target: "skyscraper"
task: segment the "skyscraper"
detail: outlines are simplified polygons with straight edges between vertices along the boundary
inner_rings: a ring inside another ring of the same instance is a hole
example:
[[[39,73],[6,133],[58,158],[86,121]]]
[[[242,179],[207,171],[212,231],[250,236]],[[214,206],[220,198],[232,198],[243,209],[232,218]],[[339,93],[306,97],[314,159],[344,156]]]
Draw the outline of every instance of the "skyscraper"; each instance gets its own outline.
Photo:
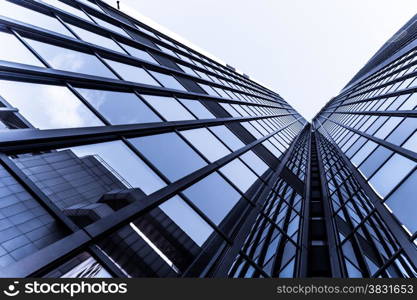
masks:
[[[416,180],[417,144],[417,126],[416,111],[417,99],[416,88],[417,82],[416,77],[417,15],[410,19],[369,61],[354,77],[336,98],[331,99],[313,120],[313,129],[318,137],[318,151],[322,161],[321,175],[325,182],[324,186],[327,196],[325,200],[330,208],[332,216],[331,226],[336,232],[337,239],[334,248],[337,252],[338,259],[345,263],[346,270],[341,269],[342,275],[366,277],[416,277],[416,239],[417,223],[414,213],[417,208],[416,198],[414,194]]]
[[[405,36],[400,33],[380,50],[337,97],[331,100],[309,125],[280,95],[231,68],[213,60],[100,1],[88,0],[0,0],[0,118],[2,129],[0,136],[0,276],[7,277],[416,277],[417,260],[412,192],[416,157],[415,136],[416,129],[412,82],[414,78],[413,22],[404,26]]]

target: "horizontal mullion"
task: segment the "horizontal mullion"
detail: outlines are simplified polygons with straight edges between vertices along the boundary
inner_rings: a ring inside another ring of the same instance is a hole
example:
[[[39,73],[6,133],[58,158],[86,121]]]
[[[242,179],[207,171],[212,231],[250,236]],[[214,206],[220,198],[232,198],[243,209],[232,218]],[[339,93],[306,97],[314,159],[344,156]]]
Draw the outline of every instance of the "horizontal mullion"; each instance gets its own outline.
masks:
[[[228,100],[224,98],[203,94],[172,89],[159,86],[155,86],[127,81],[77,73],[48,68],[32,66],[0,60],[0,77],[15,79],[22,81],[26,75],[29,81],[33,75],[54,80],[56,84],[66,81],[77,86],[82,86],[92,88],[91,85],[95,85],[100,89],[120,90],[127,89],[137,89],[142,93],[155,94],[169,96],[175,95],[181,98],[206,100],[225,103],[276,108],[284,108],[276,105],[261,104],[250,102],[246,102],[234,100]]]
[[[415,87],[403,89],[399,91],[390,92],[386,94],[375,96],[365,99],[354,101],[347,103],[343,103],[339,105],[336,104],[328,107],[327,109],[334,108],[334,107],[349,106],[347,105],[362,103],[385,98],[400,96],[405,94],[409,94],[413,93],[417,91],[417,86]],[[415,73],[416,77],[417,75],[417,70]]]
[[[367,86],[369,86],[377,82],[389,77],[393,75],[401,72],[413,66],[417,65],[417,61],[413,61],[392,72],[388,73],[380,78],[376,79],[371,79],[373,80],[367,83],[363,86],[361,86],[361,89]],[[402,60],[391,66],[390,69],[394,68],[399,65],[403,63],[403,58]],[[411,57],[407,57],[406,60],[407,60]],[[372,89],[370,89],[366,91],[370,91]],[[413,55],[413,56],[414,57],[416,54]]]
[[[321,118],[325,119],[339,126],[357,134],[363,137],[391,150],[396,153],[400,154],[416,162],[417,162],[417,153],[414,152],[403,148],[379,138],[373,136],[353,128],[342,124],[338,122],[322,116]]]
[[[338,114],[344,114],[363,115],[370,115],[385,116],[406,117],[413,117],[413,118],[417,117],[417,111],[415,110],[401,110],[395,111],[389,110],[391,111],[345,111],[347,112],[339,111],[340,112],[334,111],[323,111],[327,113]]]
[[[417,71],[413,71],[413,72],[407,74],[382,84],[383,85],[376,86],[372,88],[365,91],[360,92],[354,95],[354,97],[359,96],[378,89],[387,87],[388,86],[392,84],[395,84],[399,82],[404,81],[410,78],[417,76]],[[385,96],[388,94],[384,94],[384,95],[373,96],[373,97],[367,99],[372,99],[372,98],[381,96]],[[334,103],[335,104],[340,103],[341,101],[348,100],[346,99],[342,100],[338,100],[340,101]],[[396,91],[394,92],[390,92],[393,93],[398,92]],[[417,65],[417,60],[416,63]]]
[[[63,145],[67,145],[73,141],[77,141],[78,143],[104,141],[117,139],[123,136],[135,136],[148,135],[174,131],[177,129],[189,129],[226,124],[230,123],[265,119],[283,116],[294,115],[292,114],[284,114],[282,115],[261,116],[253,117],[229,118],[206,119],[168,122],[160,122],[124,125],[74,128],[41,130],[33,129],[19,129],[4,131],[0,136],[0,152],[11,153],[15,151],[21,152],[47,148],[59,147]]]

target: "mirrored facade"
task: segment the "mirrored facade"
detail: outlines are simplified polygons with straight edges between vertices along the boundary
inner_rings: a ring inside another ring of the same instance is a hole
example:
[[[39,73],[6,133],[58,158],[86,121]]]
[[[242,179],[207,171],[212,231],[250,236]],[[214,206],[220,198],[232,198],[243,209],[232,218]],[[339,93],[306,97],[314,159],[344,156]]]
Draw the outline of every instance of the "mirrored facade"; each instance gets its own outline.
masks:
[[[416,239],[417,224],[412,213],[415,205],[410,197],[416,178],[417,127],[415,122],[417,102],[412,85],[415,77],[413,41],[399,45],[395,55],[377,63],[353,81],[309,123],[278,94],[236,71],[207,57],[100,1],[59,0],[27,1],[2,0],[0,6],[0,39],[6,46],[0,50],[0,176],[0,277],[232,277],[260,278],[277,277],[415,277],[417,264]]]

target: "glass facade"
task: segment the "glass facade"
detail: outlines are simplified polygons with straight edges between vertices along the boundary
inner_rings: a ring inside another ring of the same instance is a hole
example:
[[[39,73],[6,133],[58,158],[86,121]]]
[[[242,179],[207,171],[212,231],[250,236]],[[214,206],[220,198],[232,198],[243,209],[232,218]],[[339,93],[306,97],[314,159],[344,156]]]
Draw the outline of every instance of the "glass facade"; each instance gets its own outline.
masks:
[[[415,145],[417,125],[416,78],[416,27],[412,20],[398,31],[407,30],[411,32],[410,36],[401,42],[392,44],[388,42],[382,47],[337,96],[327,103],[313,121],[313,128],[318,132],[320,143],[319,151],[323,161],[329,196],[330,213],[335,217],[336,241],[344,264],[342,272],[351,277],[416,277],[416,230],[414,213],[416,206],[413,195],[417,161],[417,149]]]
[[[417,223],[412,212],[415,206],[410,196],[416,180],[417,142],[416,121],[417,92],[413,89],[415,52],[412,48],[388,62],[379,62],[380,69],[367,73],[350,84],[320,112],[310,125],[278,94],[234,70],[207,57],[100,1],[82,0],[4,1],[0,5],[0,39],[5,46],[0,51],[0,117],[0,212],[0,273],[2,277],[236,277],[257,278],[280,277],[415,277],[417,261],[416,240]]]

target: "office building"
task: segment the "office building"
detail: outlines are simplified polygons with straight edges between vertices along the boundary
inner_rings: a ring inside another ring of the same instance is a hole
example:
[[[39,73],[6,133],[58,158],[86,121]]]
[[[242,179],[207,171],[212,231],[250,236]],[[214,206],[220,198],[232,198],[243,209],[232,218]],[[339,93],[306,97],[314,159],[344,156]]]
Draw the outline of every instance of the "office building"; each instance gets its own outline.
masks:
[[[278,94],[235,70],[204,55],[101,1],[87,0],[0,0],[0,148],[0,277],[240,277],[257,278],[280,277],[416,277],[417,255],[415,239],[416,225],[412,212],[414,208],[411,189],[415,180],[416,140],[414,82],[414,38],[399,34],[382,48],[341,92],[324,107],[310,124]],[[402,29],[412,33],[414,27],[411,21]]]

